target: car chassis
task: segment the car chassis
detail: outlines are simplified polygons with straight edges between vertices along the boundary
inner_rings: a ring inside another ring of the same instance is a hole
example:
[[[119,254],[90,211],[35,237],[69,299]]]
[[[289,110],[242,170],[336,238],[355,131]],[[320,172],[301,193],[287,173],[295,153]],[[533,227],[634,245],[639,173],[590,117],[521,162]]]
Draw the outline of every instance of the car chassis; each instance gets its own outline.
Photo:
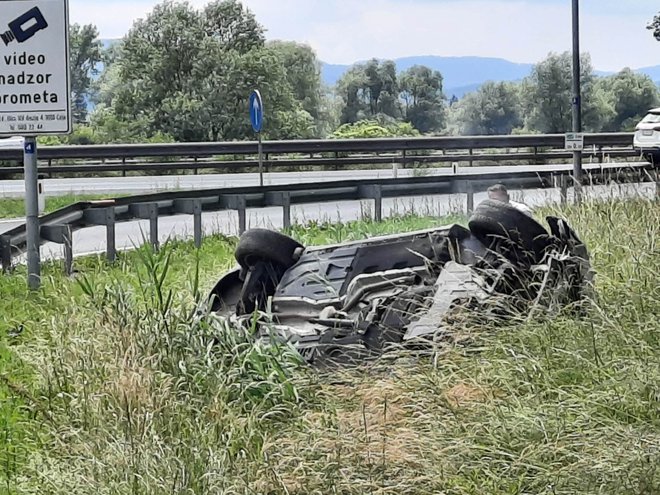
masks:
[[[586,247],[566,221],[557,217],[548,216],[549,233],[540,223],[507,203],[488,199],[477,206],[466,227],[453,225],[326,246],[304,247],[288,236],[266,229],[249,229],[240,238],[235,253],[239,265],[219,279],[209,296],[210,310],[233,325],[253,329],[257,338],[275,339],[291,343],[309,364],[347,363],[381,355],[391,346],[418,347],[451,334],[450,316],[461,309],[488,317],[532,312],[537,307],[561,306],[581,301],[589,296],[593,275]]]

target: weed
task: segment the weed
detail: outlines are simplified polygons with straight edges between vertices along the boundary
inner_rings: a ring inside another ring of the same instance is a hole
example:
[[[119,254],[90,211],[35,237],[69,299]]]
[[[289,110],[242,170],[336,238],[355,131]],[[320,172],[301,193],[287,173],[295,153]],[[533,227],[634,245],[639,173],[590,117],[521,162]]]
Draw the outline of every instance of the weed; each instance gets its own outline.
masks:
[[[201,310],[204,293],[231,264],[235,239],[208,238],[198,255],[184,241],[166,243],[158,253],[147,247],[121,255],[117,266],[109,267],[99,258],[84,260],[78,280],[69,281],[47,266],[43,292],[28,295],[21,270],[0,282],[0,314],[5,315],[0,333],[0,490],[9,493],[383,493],[448,493],[651,494],[660,492],[660,280],[660,203],[639,198],[630,200],[587,201],[580,207],[542,209],[537,213],[565,215],[592,252],[597,295],[581,319],[566,311],[550,317],[493,322],[473,318],[456,322],[453,332],[470,336],[469,347],[457,339],[435,358],[410,355],[358,369],[316,375],[301,365],[296,353],[286,346],[254,343],[250,330],[237,331]],[[403,215],[383,222],[316,223],[292,227],[290,234],[307,244],[322,244],[438,225],[448,221]]]

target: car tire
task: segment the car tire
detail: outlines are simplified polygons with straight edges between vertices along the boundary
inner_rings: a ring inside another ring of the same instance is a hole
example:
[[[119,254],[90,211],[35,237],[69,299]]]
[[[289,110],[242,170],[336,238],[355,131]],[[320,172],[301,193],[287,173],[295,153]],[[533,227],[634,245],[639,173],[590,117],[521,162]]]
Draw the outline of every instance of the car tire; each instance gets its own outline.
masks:
[[[546,249],[551,244],[549,232],[538,222],[533,218],[507,203],[490,199],[484,201],[477,206],[468,223],[470,231],[484,244],[492,248],[497,244],[497,250],[510,261],[528,264],[540,261]]]
[[[297,260],[297,255],[296,251],[305,248],[300,243],[290,237],[271,230],[255,228],[247,231],[242,234],[239,240],[235,253],[235,257],[241,267],[246,268],[254,265],[254,263],[260,260],[275,263],[285,268],[291,267]]]

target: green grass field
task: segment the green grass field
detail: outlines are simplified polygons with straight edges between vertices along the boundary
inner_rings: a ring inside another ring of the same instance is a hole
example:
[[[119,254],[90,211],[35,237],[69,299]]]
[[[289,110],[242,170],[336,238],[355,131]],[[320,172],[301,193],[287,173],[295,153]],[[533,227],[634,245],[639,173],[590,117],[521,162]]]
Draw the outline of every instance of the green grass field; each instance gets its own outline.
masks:
[[[76,280],[64,279],[57,263],[46,267],[43,291],[28,295],[23,270],[0,281],[0,493],[112,494],[209,493],[325,494],[329,493],[568,494],[660,494],[660,203],[642,200],[589,203],[563,212],[591,249],[597,276],[597,296],[582,319],[566,314],[512,321],[505,325],[473,322],[454,328],[459,338],[428,356],[383,361],[365,369],[319,374],[303,366],[291,349],[252,344],[248,335],[211,325],[194,307],[223,271],[233,266],[234,238],[209,237],[198,253],[185,242],[171,243],[155,255],[146,248],[122,255],[116,266],[109,268],[101,258],[79,260]],[[294,228],[291,234],[306,244],[321,244],[438,225],[437,218],[402,217],[381,223],[317,224]]]

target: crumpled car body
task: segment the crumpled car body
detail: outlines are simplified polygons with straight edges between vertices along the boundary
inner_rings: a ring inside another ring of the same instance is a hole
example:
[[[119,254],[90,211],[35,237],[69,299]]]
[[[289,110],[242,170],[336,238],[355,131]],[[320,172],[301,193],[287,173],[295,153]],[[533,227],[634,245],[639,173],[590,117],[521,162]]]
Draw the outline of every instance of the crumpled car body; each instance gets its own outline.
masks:
[[[263,229],[248,230],[241,236],[236,251],[238,266],[220,279],[210,294],[210,310],[234,324],[253,328],[257,337],[282,340],[293,344],[309,363],[343,363],[380,355],[390,346],[421,346],[451,332],[448,317],[457,310],[482,312],[486,315],[504,315],[512,311],[531,311],[537,306],[564,305],[588,298],[593,276],[586,247],[566,221],[557,217],[547,217],[549,229],[508,204],[489,200],[478,205],[466,228],[458,224],[325,246],[306,247],[279,233]]]

